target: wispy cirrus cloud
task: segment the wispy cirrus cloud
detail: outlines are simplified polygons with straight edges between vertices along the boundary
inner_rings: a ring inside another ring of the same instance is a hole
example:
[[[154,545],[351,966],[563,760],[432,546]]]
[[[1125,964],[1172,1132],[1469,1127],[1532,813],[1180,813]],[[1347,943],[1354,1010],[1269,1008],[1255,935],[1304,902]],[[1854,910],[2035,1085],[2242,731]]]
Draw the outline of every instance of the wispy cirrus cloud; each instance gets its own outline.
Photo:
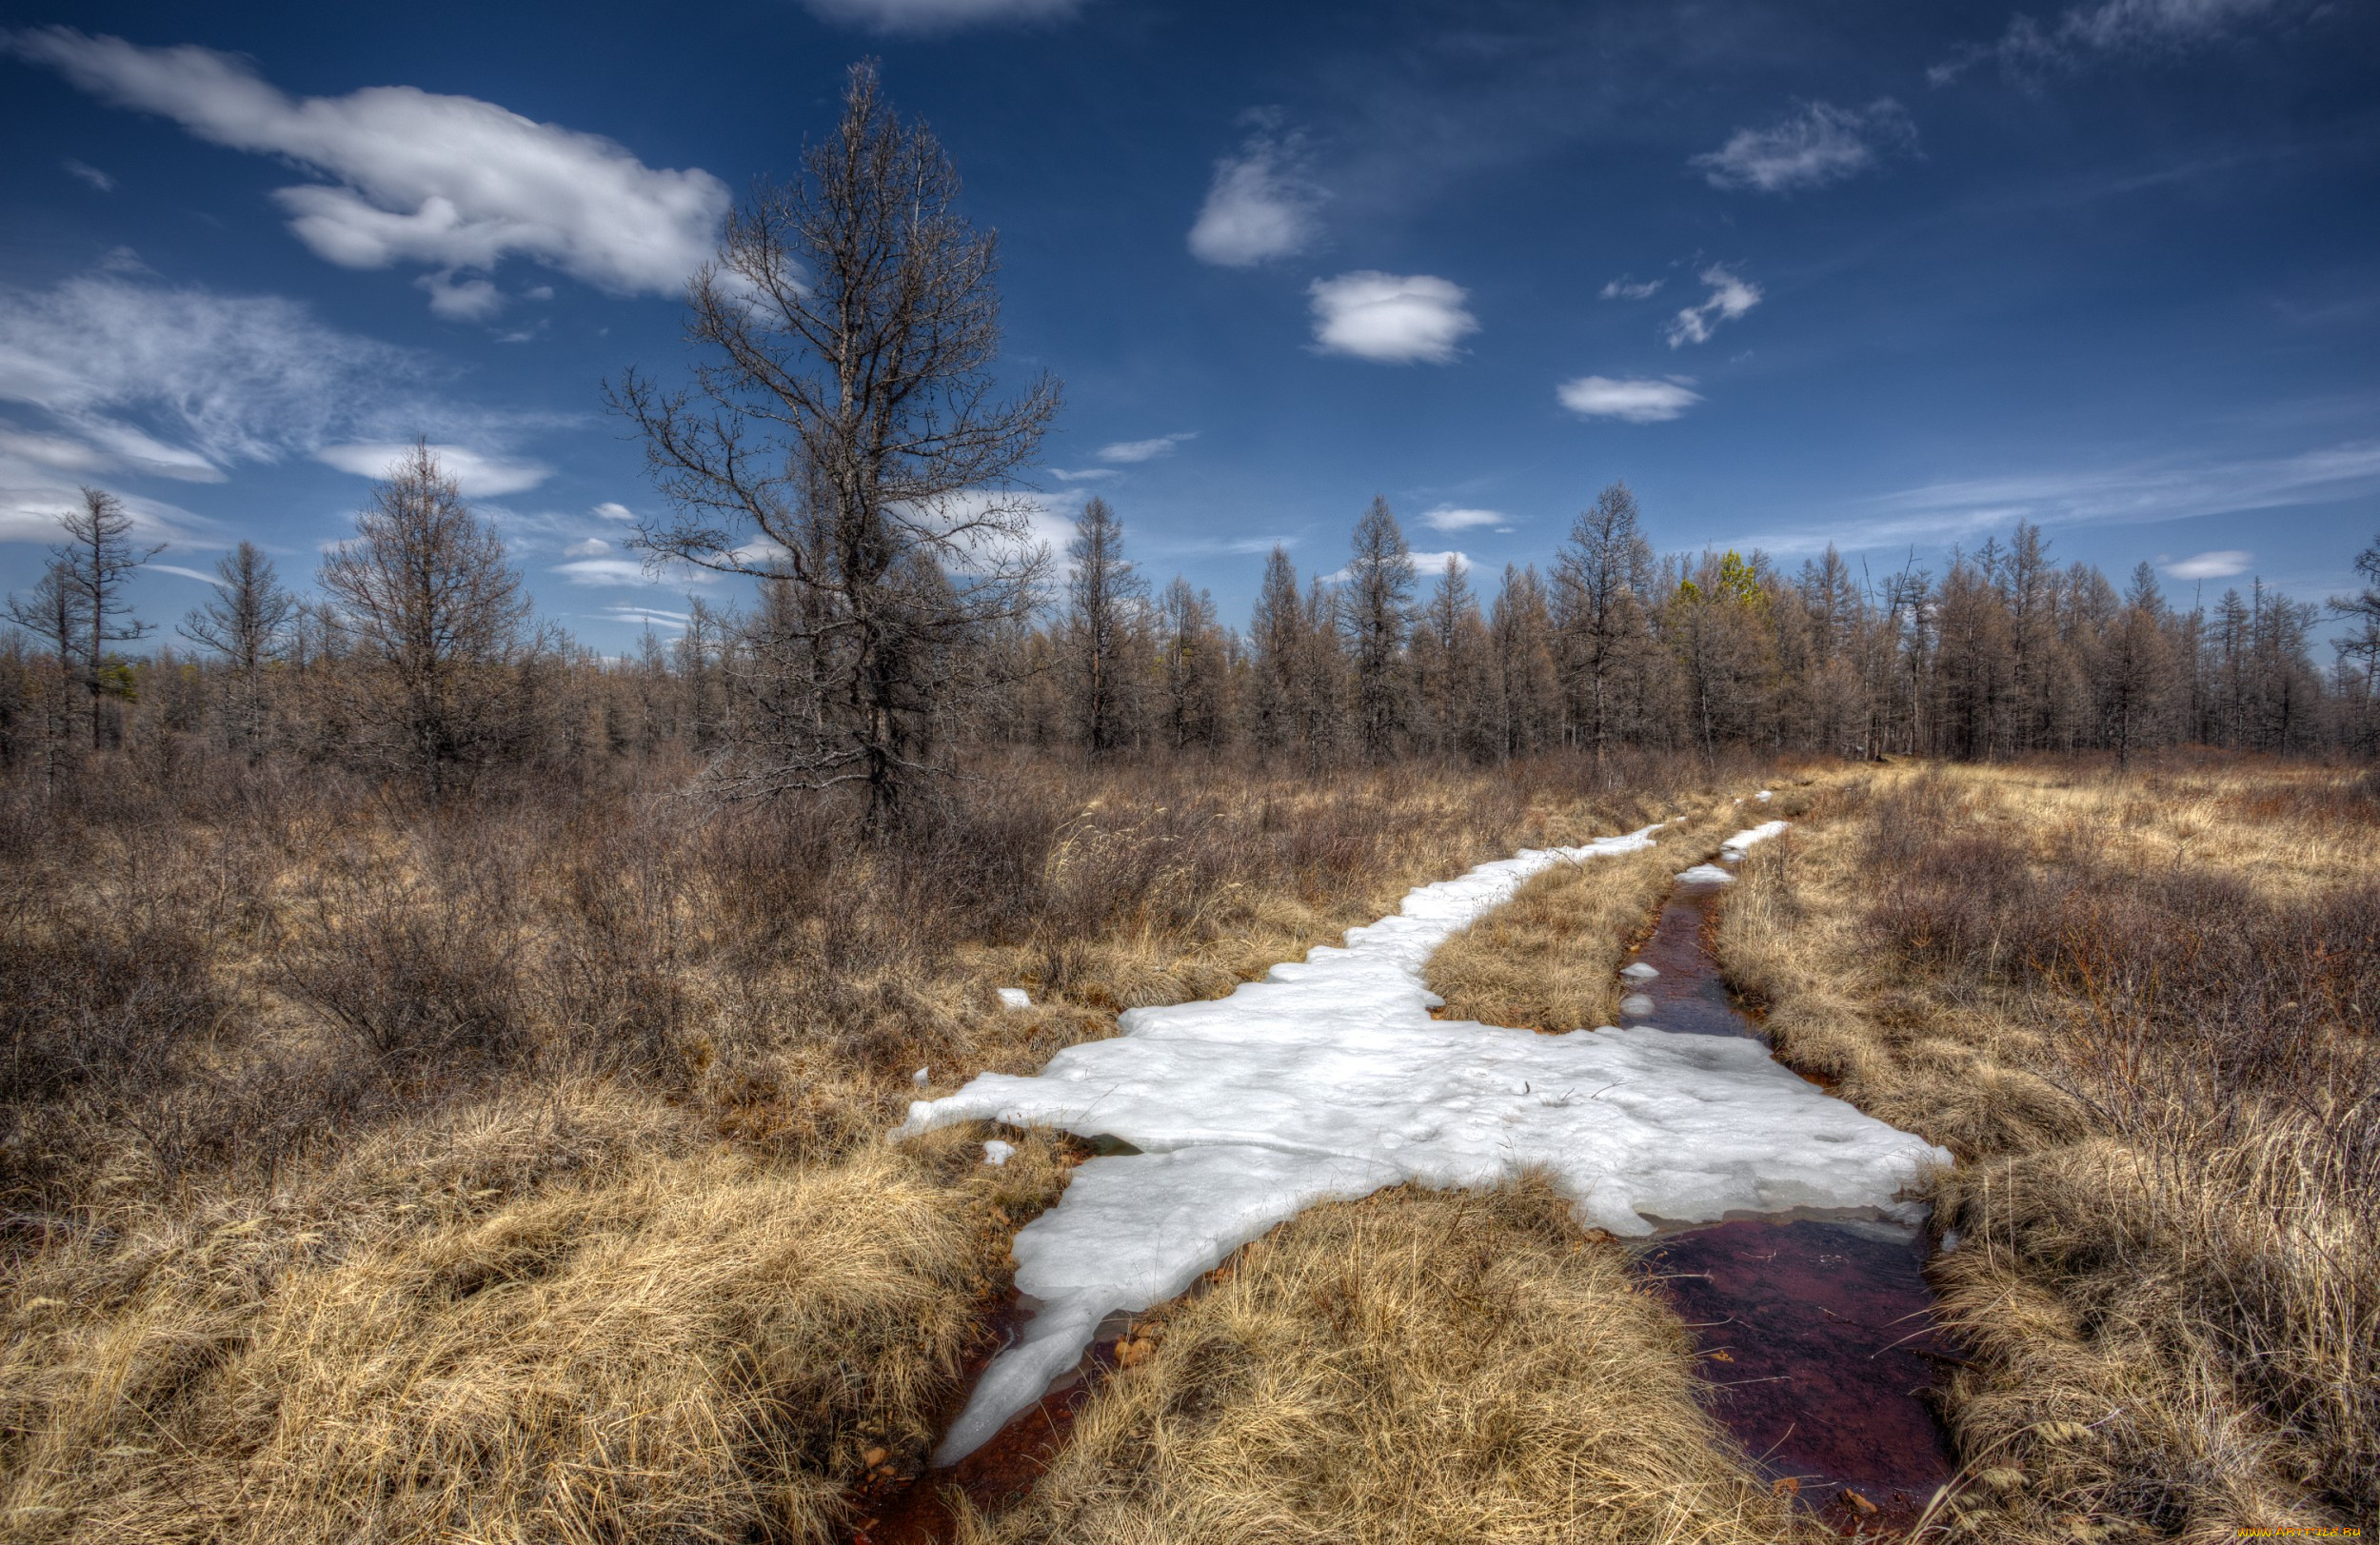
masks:
[[[1398,276],[1376,270],[1359,270],[1311,284],[1309,290],[1317,347],[1322,352],[1343,354],[1382,363],[1452,363],[1459,354],[1460,340],[1478,329],[1478,322],[1466,308],[1467,291],[1450,281],[1432,275]]]
[[[803,0],[808,10],[823,20],[890,35],[939,35],[979,26],[1064,20],[1079,10],[1082,0]]]
[[[1979,64],[1996,63],[2005,76],[2021,84],[2036,85],[2052,72],[2075,70],[2103,59],[2181,52],[2236,37],[2255,24],[2306,9],[2292,0],[2102,0],[2064,10],[2054,22],[2045,24],[2023,12],[2015,13],[1999,38],[1993,43],[1965,45],[1949,59],[1929,69],[1928,79],[1935,86],[1947,85]]]
[[[1180,431],[1136,441],[1110,443],[1093,453],[1102,463],[1130,465],[1142,463],[1169,455],[1181,444],[1197,438],[1197,431]]]
[[[1906,111],[1892,98],[1883,98],[1860,109],[1845,109],[1821,101],[1801,102],[1790,114],[1763,129],[1737,129],[1719,149],[1692,157],[1689,164],[1701,169],[1711,186],[1724,189],[1782,193],[1837,183],[1879,165],[1888,155],[1915,153],[1917,133]]]
[[[200,138],[241,150],[280,157],[330,179],[279,189],[274,195],[299,239],[325,260],[356,269],[420,263],[439,275],[426,287],[440,315],[482,321],[503,304],[490,281],[455,275],[490,272],[510,256],[527,257],[612,294],[670,293],[707,257],[731,199],[724,185],[705,170],[652,168],[604,136],[530,120],[487,101],[398,86],[367,88],[340,97],[294,98],[267,82],[244,57],[191,45],[157,48],[51,27],[0,34],[0,50],[55,69],[75,85],[113,105],[168,117]]]
[[[1846,524],[1783,529],[1745,540],[1775,552],[1817,551],[1829,543],[1861,546],[1894,546],[1914,543],[1930,548],[2008,527],[2019,519],[2042,525],[2142,524],[2316,505],[2380,493],[2380,440],[2349,442],[2284,456],[2209,461],[2147,463],[2097,468],[2071,468],[1941,482],[1876,496]],[[2235,550],[2198,556],[2223,561],[2239,555]]]
[[[1671,348],[1706,342],[1721,323],[1742,317],[1760,303],[1764,295],[1758,285],[1743,280],[1722,265],[1715,264],[1701,270],[1699,277],[1711,292],[1701,303],[1679,309],[1663,330]]]
[[[442,468],[468,497],[501,496],[535,487],[552,475],[552,467],[538,461],[492,454],[463,446],[432,444],[427,447]],[[384,478],[413,450],[410,443],[381,441],[327,446],[315,452],[315,459],[337,469],[366,478]]]
[[[1635,281],[1628,275],[1622,275],[1606,283],[1598,292],[1600,299],[1642,300],[1648,298],[1662,288],[1665,281],[1659,278],[1644,281]]]

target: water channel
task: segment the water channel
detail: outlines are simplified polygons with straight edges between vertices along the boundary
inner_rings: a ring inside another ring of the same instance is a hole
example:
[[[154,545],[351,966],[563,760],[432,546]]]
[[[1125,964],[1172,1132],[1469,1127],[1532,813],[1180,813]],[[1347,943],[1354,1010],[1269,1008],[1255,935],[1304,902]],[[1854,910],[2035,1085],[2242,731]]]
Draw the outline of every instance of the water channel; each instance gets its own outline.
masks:
[[[1636,1246],[1643,1272],[1667,1294],[1696,1339],[1712,1413],[1774,1485],[1845,1535],[1905,1533],[1955,1467],[1930,1396],[1957,1353],[1932,1324],[1933,1297],[1922,1277],[1926,1242],[1917,1227],[1877,1213],[1739,1217],[1713,1223],[1669,1226]],[[952,1490],[992,1512],[1019,1501],[1065,1442],[1077,1415],[1110,1368],[1117,1327],[1104,1327],[1079,1367],[962,1461],[855,1496],[864,1518],[853,1545],[918,1545],[953,1538],[957,1525],[942,1495]],[[1710,942],[1724,881],[1681,881],[1662,907],[1653,930],[1623,966],[1622,1023],[1649,1023],[1673,1032],[1762,1039],[1757,1025],[1729,991]],[[1005,1338],[1024,1316],[1011,1301],[996,1325]]]

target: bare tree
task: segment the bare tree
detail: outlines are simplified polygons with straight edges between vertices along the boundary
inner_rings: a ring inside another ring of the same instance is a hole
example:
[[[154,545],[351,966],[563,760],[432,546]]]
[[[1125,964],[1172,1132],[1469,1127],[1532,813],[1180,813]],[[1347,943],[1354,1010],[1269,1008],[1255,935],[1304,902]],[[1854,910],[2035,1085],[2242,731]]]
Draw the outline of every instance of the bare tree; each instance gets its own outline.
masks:
[[[1161,663],[1168,743],[1177,752],[1194,744],[1214,748],[1221,740],[1228,681],[1228,643],[1217,622],[1216,606],[1209,592],[1194,589],[1185,579],[1176,577],[1164,592],[1159,607],[1163,632]]]
[[[457,772],[490,759],[508,727],[513,670],[526,655],[521,633],[530,606],[495,530],[476,516],[426,445],[417,443],[376,488],[372,504],[358,516],[358,534],[324,558],[317,581],[335,604],[338,623],[369,672],[364,707],[386,757],[413,775],[432,801],[444,797]]]
[[[69,761],[68,746],[74,730],[75,672],[73,662],[87,636],[86,600],[73,580],[69,561],[64,553],[55,550],[29,597],[10,597],[8,605],[10,620],[46,645],[49,657],[32,675],[30,694],[41,728],[45,785],[53,790]]]
[[[1095,758],[1115,750],[1124,736],[1131,690],[1124,661],[1134,622],[1134,606],[1145,592],[1132,564],[1121,556],[1121,525],[1104,500],[1095,496],[1085,503],[1068,550],[1073,566],[1068,581],[1070,605],[1066,621],[1070,647],[1077,723],[1084,743]]]
[[[116,495],[87,485],[80,490],[82,505],[61,517],[67,540],[52,550],[52,559],[35,599],[26,606],[10,602],[10,618],[53,644],[61,669],[79,674],[87,696],[89,746],[96,751],[103,743],[103,702],[108,689],[107,644],[144,637],[151,626],[132,619],[123,590],[130,573],[163,549],[163,543],[142,548],[131,541],[133,523]]]
[[[1046,375],[1013,401],[996,401],[992,375],[999,341],[995,240],[958,213],[959,176],[927,129],[898,120],[871,60],[853,67],[836,135],[806,149],[799,183],[761,186],[729,221],[719,255],[689,283],[690,337],[707,349],[691,388],[669,393],[632,370],[609,396],[643,433],[650,465],[676,515],[639,532],[647,554],[723,571],[783,578],[819,601],[802,612],[822,684],[817,732],[797,743],[759,747],[720,787],[732,796],[864,785],[867,833],[888,831],[918,778],[932,773],[931,726],[969,680],[957,656],[985,626],[1027,607],[1047,555],[1030,541],[1031,502],[1002,490],[1031,463],[1061,397]]]
[[[1621,731],[1629,679],[1642,671],[1649,644],[1649,614],[1645,604],[1652,583],[1653,555],[1639,529],[1639,505],[1624,481],[1604,487],[1592,506],[1578,516],[1557,560],[1555,606],[1574,705],[1574,722],[1600,763],[1607,748]]]
[[[187,638],[222,655],[230,675],[225,722],[230,745],[254,761],[265,752],[266,668],[280,659],[298,602],[280,583],[273,565],[253,543],[245,540],[216,565],[215,599],[189,612],[177,630]]]
[[[1358,737],[1366,760],[1384,762],[1392,753],[1404,717],[1400,662],[1416,572],[1410,550],[1384,498],[1377,496],[1355,529],[1346,584],[1345,606],[1354,657]]]

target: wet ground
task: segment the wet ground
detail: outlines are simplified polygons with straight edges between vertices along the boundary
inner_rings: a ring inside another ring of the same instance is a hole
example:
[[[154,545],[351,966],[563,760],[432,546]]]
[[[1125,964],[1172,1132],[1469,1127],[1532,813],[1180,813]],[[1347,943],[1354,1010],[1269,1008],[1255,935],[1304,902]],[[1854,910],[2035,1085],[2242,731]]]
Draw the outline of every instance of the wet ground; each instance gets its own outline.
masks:
[[[1702,1348],[1713,1413],[1782,1491],[1795,1494],[1821,1519],[1847,1534],[1906,1533],[1954,1466],[1928,1396],[1957,1354],[1931,1326],[1932,1295],[1921,1276],[1925,1243],[1916,1228],[1885,1218],[1829,1217],[1747,1218],[1665,1231],[1642,1250],[1644,1270],[1672,1298]],[[1110,1366],[1118,1327],[1105,1328],[1078,1370],[957,1466],[884,1480],[855,1497],[863,1515],[853,1545],[918,1545],[953,1538],[957,1524],[945,1498],[954,1491],[987,1512],[1020,1500],[1067,1441],[1076,1416]],[[1728,990],[1708,941],[1722,883],[1678,885],[1630,963],[1652,966],[1658,976],[1630,978],[1621,1020],[1682,1032],[1759,1038],[1758,1026]],[[1023,1317],[1013,1299],[997,1321],[1003,1335]],[[994,1340],[962,1386],[962,1392],[1000,1343]]]
[[[1922,1278],[1925,1242],[1914,1227],[1883,1218],[1744,1218],[1665,1233],[1644,1250],[1644,1266],[1670,1296],[1702,1349],[1713,1413],[1775,1480],[1846,1533],[1907,1530],[1955,1466],[1928,1396],[1957,1354],[1931,1326],[1932,1294]],[[1637,1000],[1623,1005],[1623,1020],[1681,1032],[1758,1037],[1758,1027],[1729,992],[1708,941],[1716,906],[1726,885],[1679,885],[1633,961],[1656,968],[1658,977],[1628,979]]]
[[[886,1477],[852,1497],[860,1515],[851,1545],[936,1545],[957,1536],[957,1518],[948,1500],[954,1492],[986,1514],[1001,1511],[1021,1501],[1070,1437],[1073,1423],[1099,1383],[1113,1367],[1113,1348],[1121,1326],[1103,1329],[1080,1365],[1039,1401],[1011,1419],[995,1436],[953,1466],[927,1469],[919,1474]],[[955,1419],[973,1382],[1009,1336],[1029,1317],[1029,1305],[1012,1295],[995,1315],[996,1337],[972,1360],[942,1425]]]

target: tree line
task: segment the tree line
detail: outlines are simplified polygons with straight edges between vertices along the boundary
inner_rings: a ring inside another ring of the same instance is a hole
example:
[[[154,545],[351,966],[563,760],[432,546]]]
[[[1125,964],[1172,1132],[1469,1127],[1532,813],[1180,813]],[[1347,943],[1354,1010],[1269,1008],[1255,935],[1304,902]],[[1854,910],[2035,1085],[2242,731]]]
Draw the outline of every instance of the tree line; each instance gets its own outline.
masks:
[[[713,797],[850,796],[864,833],[890,833],[975,747],[1029,745],[1107,756],[1255,756],[1312,772],[1414,757],[1492,763],[1566,749],[1599,761],[1622,746],[1983,758],[2191,743],[2283,753],[2380,749],[2380,541],[2356,560],[2365,589],[2328,604],[2344,628],[2326,669],[2312,644],[2325,608],[2252,584],[2177,608],[2145,563],[2119,587],[2090,565],[2057,565],[2038,526],[1876,577],[1830,550],[1790,571],[1758,551],[1656,554],[1634,494],[1616,482],[1580,513],[1549,563],[1478,580],[1458,562],[1422,575],[1385,499],[1359,516],[1343,568],[1301,577],[1285,548],[1271,552],[1244,629],[1181,578],[1152,591],[1105,500],[1084,505],[1062,562],[1031,540],[1036,502],[1018,489],[1061,401],[1048,376],[998,395],[997,239],[961,213],[959,177],[929,130],[896,114],[867,61],[853,69],[836,132],[805,149],[797,180],[756,187],[686,293],[696,363],[679,386],[633,370],[605,387],[610,406],[640,433],[667,514],[640,526],[638,544],[658,568],[736,575],[749,584],[743,605],[691,604],[684,633],[605,660],[534,620],[518,569],[425,444],[393,467],[303,597],[248,543],[221,562],[214,595],[148,654],[129,652],[154,628],[129,611],[127,580],[151,555],[115,495],[87,488],[38,584],[10,601],[0,653],[0,763],[53,788],[91,753],[129,744],[164,757],[203,743],[236,760],[334,763],[386,775],[435,803],[495,768],[585,777],[617,759],[672,749],[694,758]]]

